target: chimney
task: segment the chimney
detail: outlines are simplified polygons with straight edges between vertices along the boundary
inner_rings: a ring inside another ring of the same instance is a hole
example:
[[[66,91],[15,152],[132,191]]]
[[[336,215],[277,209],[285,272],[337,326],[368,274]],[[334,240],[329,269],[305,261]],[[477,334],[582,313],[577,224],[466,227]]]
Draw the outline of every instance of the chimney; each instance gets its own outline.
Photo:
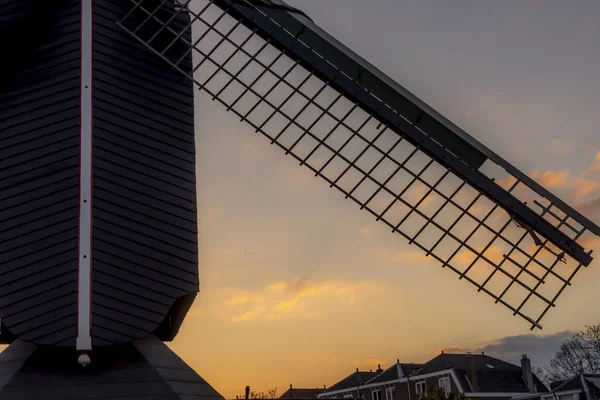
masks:
[[[359,370],[360,369],[356,368],[356,372],[359,372]]]
[[[250,386],[246,386],[245,391],[245,400],[248,400],[249,398]]]
[[[379,373],[383,372],[383,370],[381,368],[380,364],[378,364],[378,368],[376,372]]]
[[[479,390],[477,371],[476,362],[475,357],[468,353],[468,355],[464,357],[463,364],[464,362],[464,368],[467,374],[467,376],[474,392],[480,391]]]
[[[527,355],[523,354],[521,359],[522,375],[524,381],[530,393],[534,393],[535,391],[533,380],[532,368],[531,367],[531,362]]]

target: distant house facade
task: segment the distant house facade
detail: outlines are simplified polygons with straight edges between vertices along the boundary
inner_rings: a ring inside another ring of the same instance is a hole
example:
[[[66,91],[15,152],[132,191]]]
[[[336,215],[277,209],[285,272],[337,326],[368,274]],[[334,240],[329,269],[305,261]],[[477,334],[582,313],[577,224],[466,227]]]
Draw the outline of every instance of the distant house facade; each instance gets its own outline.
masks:
[[[351,386],[350,383],[357,381],[348,377],[317,396],[326,399],[357,398],[365,400],[414,400],[418,395],[426,392],[428,388],[441,388],[448,393],[461,393],[470,398],[484,398],[488,400],[507,400],[527,394],[546,393],[547,389],[532,373],[529,359],[524,356],[520,367],[483,354],[442,354],[424,364],[403,364],[398,360],[396,364],[372,377],[363,384]],[[347,384],[338,385],[343,382]]]

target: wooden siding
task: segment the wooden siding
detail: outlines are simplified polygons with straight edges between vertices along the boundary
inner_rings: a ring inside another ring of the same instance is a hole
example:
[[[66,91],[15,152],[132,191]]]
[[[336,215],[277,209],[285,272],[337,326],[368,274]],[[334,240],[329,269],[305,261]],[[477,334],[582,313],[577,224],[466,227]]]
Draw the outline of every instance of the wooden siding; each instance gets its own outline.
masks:
[[[131,8],[131,3],[120,0],[94,1],[94,80],[93,84],[94,124],[93,170],[92,333],[94,346],[130,341],[156,331],[166,318],[171,321],[172,307],[180,297],[198,292],[198,270],[193,85],[161,59],[152,54],[115,24]],[[191,60],[187,60],[186,66],[191,69]]]
[[[75,345],[77,260],[79,133],[79,72],[80,10],[78,2],[44,2],[37,0],[5,1],[0,1],[0,34],[5,38],[0,45],[2,57],[0,81],[0,233],[0,317],[2,321],[2,338],[19,338],[39,344],[54,344]],[[37,28],[34,35],[31,26]],[[22,36],[24,27],[28,31]]]

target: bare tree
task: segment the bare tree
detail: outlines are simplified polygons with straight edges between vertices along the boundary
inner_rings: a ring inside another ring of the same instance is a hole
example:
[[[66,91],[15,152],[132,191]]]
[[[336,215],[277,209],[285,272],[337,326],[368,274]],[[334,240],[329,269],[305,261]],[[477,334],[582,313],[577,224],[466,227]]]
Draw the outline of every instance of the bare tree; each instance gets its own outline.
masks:
[[[600,372],[600,325],[594,325],[590,326],[586,326],[584,330],[576,334],[561,345],[558,351],[552,359],[546,369],[548,379],[552,382],[571,378],[575,375],[582,373],[596,373]]]
[[[532,372],[534,376],[535,376],[548,388],[550,387],[551,381],[548,374],[544,368],[537,366],[533,366],[532,368]]]

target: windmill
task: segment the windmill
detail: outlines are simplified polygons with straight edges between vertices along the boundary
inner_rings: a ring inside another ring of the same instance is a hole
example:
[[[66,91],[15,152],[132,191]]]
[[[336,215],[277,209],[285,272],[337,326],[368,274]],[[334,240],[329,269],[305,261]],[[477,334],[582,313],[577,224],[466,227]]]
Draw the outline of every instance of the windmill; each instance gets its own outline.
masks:
[[[14,54],[2,67],[0,125],[0,309],[2,342],[12,344],[0,356],[0,368],[5,368],[0,398],[115,398],[148,394],[156,398],[221,397],[162,343],[174,339],[198,290],[196,200],[193,88],[202,89],[229,111],[401,237],[536,328],[581,267],[592,263],[591,252],[582,246],[587,238],[600,235],[600,228],[315,25],[308,16],[279,0],[83,0],[79,1],[1,0],[3,32],[15,40],[3,41],[3,54]],[[26,35],[29,26],[39,26],[43,35]]]

